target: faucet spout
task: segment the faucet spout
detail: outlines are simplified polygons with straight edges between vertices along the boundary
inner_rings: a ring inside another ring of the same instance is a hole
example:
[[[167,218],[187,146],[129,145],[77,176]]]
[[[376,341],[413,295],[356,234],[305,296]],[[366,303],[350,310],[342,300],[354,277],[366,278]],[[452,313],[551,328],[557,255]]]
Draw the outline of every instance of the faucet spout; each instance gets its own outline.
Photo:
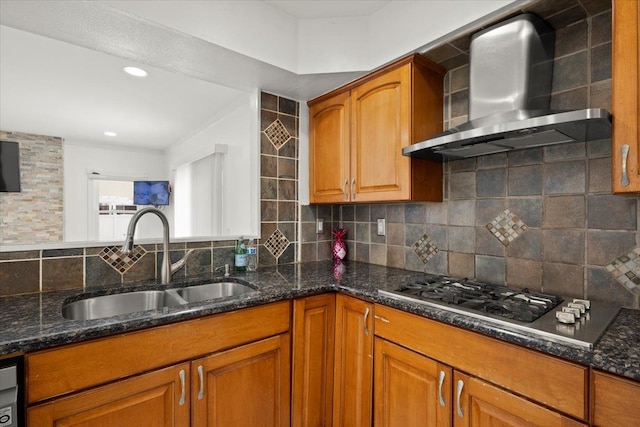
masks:
[[[181,259],[172,264],[171,265],[171,274],[173,274],[185,266],[188,258],[195,250],[196,249],[189,249],[185,254],[185,256]]]
[[[163,212],[156,208],[152,207],[148,207],[137,211],[130,220],[125,241],[120,251],[124,254],[130,253],[133,249],[134,245],[134,236],[137,223],[142,216],[148,213],[152,213],[159,217],[163,226],[163,256],[161,270],[161,283],[171,283],[172,274],[169,256],[169,224],[167,219]]]

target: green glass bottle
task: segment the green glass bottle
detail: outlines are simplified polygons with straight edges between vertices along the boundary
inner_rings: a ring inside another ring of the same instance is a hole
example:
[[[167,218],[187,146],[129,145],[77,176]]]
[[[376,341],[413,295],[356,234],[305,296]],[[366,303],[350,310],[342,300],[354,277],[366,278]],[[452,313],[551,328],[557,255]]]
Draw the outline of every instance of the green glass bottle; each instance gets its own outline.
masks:
[[[245,244],[243,239],[239,238],[236,242],[234,253],[235,257],[235,270],[238,272],[245,272],[247,268],[247,257]]]

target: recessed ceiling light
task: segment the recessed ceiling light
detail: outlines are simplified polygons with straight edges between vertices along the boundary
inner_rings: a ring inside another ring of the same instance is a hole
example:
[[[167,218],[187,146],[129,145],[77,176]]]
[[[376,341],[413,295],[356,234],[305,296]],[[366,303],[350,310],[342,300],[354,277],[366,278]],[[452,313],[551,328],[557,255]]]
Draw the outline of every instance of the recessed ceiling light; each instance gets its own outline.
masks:
[[[105,131],[104,134],[105,135],[110,137],[114,137],[117,136],[116,132],[110,131]]]
[[[133,76],[140,77],[145,77],[149,74],[146,71],[140,68],[131,66],[128,66],[123,68],[124,71],[129,74]]]

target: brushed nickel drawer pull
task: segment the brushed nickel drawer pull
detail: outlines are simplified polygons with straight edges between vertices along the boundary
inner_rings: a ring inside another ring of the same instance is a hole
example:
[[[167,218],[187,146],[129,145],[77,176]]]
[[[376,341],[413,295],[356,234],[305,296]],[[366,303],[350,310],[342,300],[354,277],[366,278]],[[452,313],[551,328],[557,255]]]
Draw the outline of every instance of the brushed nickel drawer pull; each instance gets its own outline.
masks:
[[[370,311],[371,310],[367,307],[365,310],[364,317],[364,331],[366,336],[369,336],[369,330],[367,326],[367,321]]]
[[[441,370],[439,374],[438,387],[438,396],[439,402],[442,407],[446,407],[446,403],[443,397],[442,391],[443,385],[445,378],[445,372]]]
[[[198,394],[197,396],[198,400],[202,400],[204,396],[204,383],[203,366],[201,365],[197,368],[199,379],[200,385]]]
[[[463,380],[458,380],[457,385],[457,403],[456,401],[457,409],[457,414],[460,418],[464,417],[464,413],[463,413],[460,400],[461,400],[461,395],[463,390],[464,384]]]
[[[390,320],[384,317],[377,315],[375,315],[374,318],[381,321],[385,323],[390,323]]]
[[[344,189],[343,191],[345,200],[348,200],[349,198],[347,191],[348,179],[349,178],[345,178],[344,181]]]
[[[629,151],[629,144],[625,144],[621,146],[622,162],[622,170],[621,185],[624,187],[628,186],[630,183],[627,170],[627,162]]]
[[[179,405],[181,406],[185,404],[186,392],[185,382],[185,378],[186,374],[184,369],[179,371],[179,375],[181,386],[181,396],[179,400]]]
[[[353,178],[351,184],[351,195],[353,200],[355,200],[356,196],[355,191],[354,193],[354,188],[356,180],[357,179]]]

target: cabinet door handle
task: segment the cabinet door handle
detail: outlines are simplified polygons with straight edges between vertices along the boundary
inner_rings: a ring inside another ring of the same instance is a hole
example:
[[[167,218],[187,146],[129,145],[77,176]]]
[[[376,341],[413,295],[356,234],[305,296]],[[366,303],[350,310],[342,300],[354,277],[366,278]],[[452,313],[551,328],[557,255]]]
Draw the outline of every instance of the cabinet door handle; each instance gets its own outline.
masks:
[[[344,181],[344,187],[343,191],[345,200],[348,200],[349,198],[347,190],[348,180],[348,178],[345,178]]]
[[[353,178],[351,184],[351,195],[353,200],[355,200],[356,196],[355,192],[354,191],[355,184],[356,180],[357,179]]]
[[[186,374],[184,369],[179,371],[179,375],[181,386],[181,396],[179,400],[179,405],[181,406],[185,404],[186,391],[185,382],[185,378]]]
[[[197,367],[197,368],[199,379],[199,391],[197,396],[198,400],[202,400],[204,396],[204,383],[203,366],[201,365]]]
[[[441,370],[439,374],[438,385],[438,396],[439,402],[442,407],[443,407],[447,406],[442,393],[443,384],[445,379],[445,372]]]
[[[367,324],[368,317],[370,312],[370,310],[368,307],[365,309],[364,318],[364,331],[366,336],[369,336],[369,330]]]
[[[625,144],[621,146],[622,164],[622,170],[621,185],[624,187],[628,186],[630,183],[627,170],[627,162],[629,151],[629,144]]]
[[[464,415],[461,405],[461,395],[463,390],[464,384],[463,380],[458,380],[457,385],[456,403],[457,407],[457,415],[462,418]]]

